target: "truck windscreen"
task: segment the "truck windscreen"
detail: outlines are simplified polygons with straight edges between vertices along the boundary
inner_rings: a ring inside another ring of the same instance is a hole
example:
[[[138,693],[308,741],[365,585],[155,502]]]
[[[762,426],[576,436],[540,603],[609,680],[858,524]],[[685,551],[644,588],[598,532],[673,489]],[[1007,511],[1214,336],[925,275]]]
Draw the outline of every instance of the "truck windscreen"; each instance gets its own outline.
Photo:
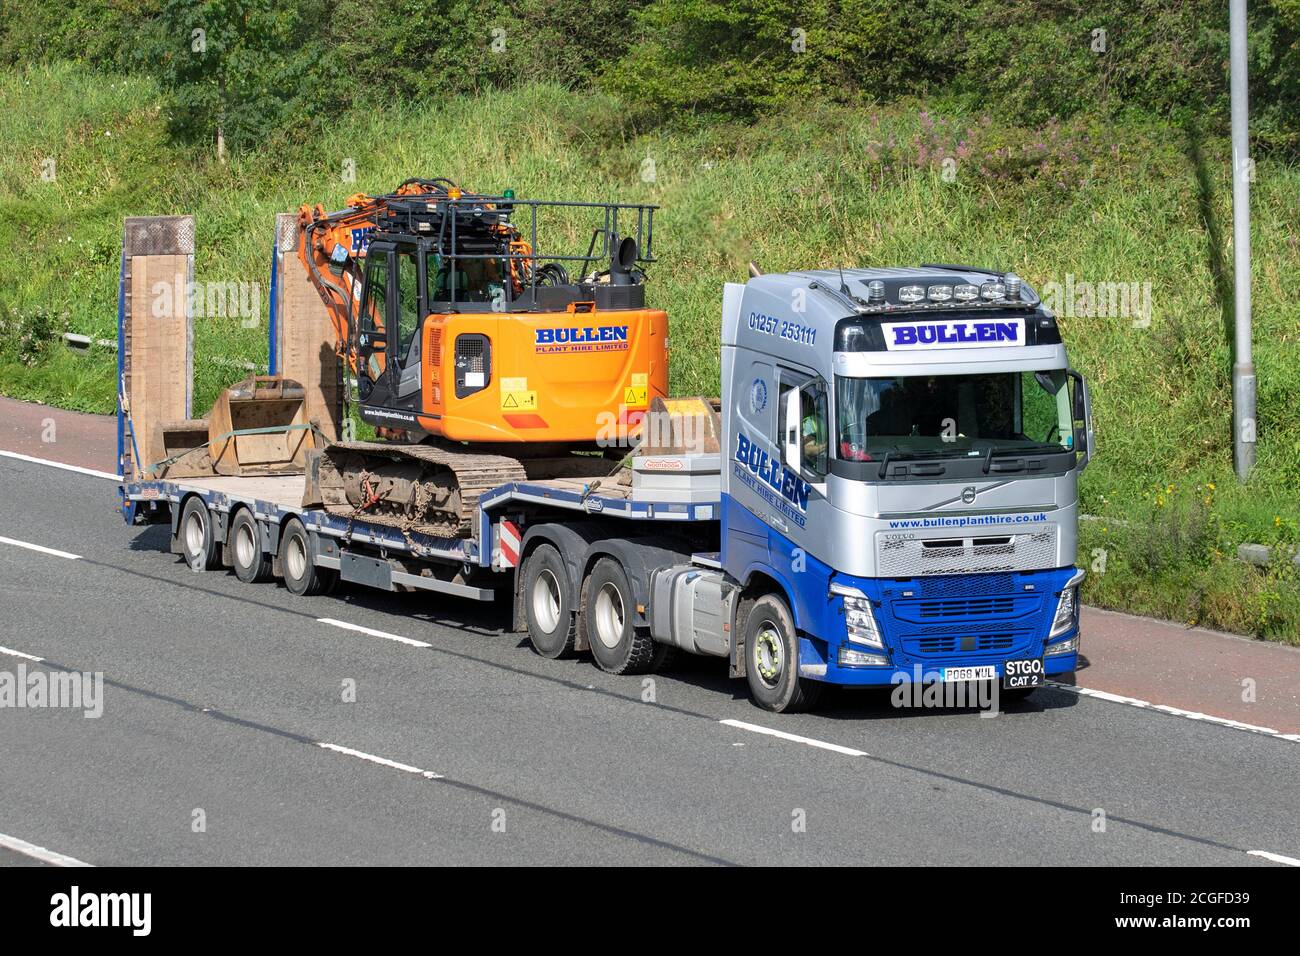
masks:
[[[1064,370],[963,375],[929,375],[887,378],[836,377],[837,453],[846,461],[880,461],[888,453],[893,460],[915,457],[949,457],[1021,452],[1050,454],[1072,450],[1073,441],[1069,381]]]

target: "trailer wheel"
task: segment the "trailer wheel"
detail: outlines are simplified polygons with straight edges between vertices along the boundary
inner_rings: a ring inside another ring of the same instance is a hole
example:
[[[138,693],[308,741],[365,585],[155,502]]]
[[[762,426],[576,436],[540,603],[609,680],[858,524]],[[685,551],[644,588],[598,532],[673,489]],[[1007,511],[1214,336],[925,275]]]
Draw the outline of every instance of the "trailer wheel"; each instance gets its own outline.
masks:
[[[282,536],[279,555],[281,568],[286,588],[295,595],[310,596],[327,593],[336,585],[338,576],[336,571],[316,566],[313,562],[310,538],[305,527],[299,519],[295,517],[289,520]]]
[[[230,526],[227,545],[230,549],[233,569],[237,578],[244,583],[256,583],[266,580],[270,574],[270,558],[262,549],[259,523],[247,508],[241,508]]]
[[[788,713],[810,710],[815,707],[824,689],[821,683],[798,676],[798,638],[788,606],[782,598],[774,594],[766,594],[754,601],[746,618],[745,631],[746,674],[753,702],[763,709],[779,713]]]
[[[577,631],[573,611],[570,606],[572,589],[567,568],[560,554],[552,545],[543,543],[530,553],[523,568],[523,602],[530,643],[538,654],[548,659],[558,659],[572,655]]]
[[[178,526],[178,534],[185,560],[191,570],[197,572],[215,570],[220,564],[220,547],[215,538],[211,514],[201,498],[193,496],[186,500]]]
[[[635,596],[622,565],[616,560],[606,557],[597,562],[587,579],[586,600],[583,616],[586,626],[588,643],[596,663],[605,671],[615,674],[640,674],[652,670],[657,661],[666,658],[666,654],[657,654],[655,643],[646,629],[637,627],[635,623]]]

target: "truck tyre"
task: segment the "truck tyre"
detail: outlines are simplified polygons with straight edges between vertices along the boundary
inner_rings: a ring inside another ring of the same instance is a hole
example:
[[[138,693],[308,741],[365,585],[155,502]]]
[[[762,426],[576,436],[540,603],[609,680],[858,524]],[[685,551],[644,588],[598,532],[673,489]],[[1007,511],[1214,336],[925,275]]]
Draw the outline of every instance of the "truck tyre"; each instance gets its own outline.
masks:
[[[550,659],[558,659],[570,656],[573,652],[577,630],[571,595],[572,591],[568,570],[560,554],[551,544],[543,543],[529,554],[523,570],[523,602],[530,643],[537,654]]]
[[[183,508],[178,527],[178,533],[185,561],[191,570],[197,572],[215,570],[220,564],[220,546],[215,539],[212,515],[201,498],[192,495],[186,502]]]
[[[667,653],[660,654],[647,629],[636,627],[636,603],[634,594],[622,565],[616,559],[605,557],[597,561],[587,579],[583,617],[585,623],[589,647],[596,662],[601,669],[614,674],[642,674],[654,669],[655,664],[666,659]]]
[[[763,709],[778,713],[790,713],[810,710],[815,707],[824,689],[821,683],[798,676],[798,637],[791,614],[784,600],[775,594],[766,594],[754,601],[747,614],[744,632],[747,678],[753,702]]]
[[[241,508],[232,522],[229,529],[227,546],[230,550],[232,565],[236,578],[245,583],[255,583],[263,581],[269,577],[270,569],[270,558],[262,549],[259,523],[247,508]]]
[[[281,540],[279,558],[284,581],[287,589],[298,596],[310,596],[328,593],[337,582],[338,574],[332,569],[320,568],[314,564],[310,538],[305,527],[299,519],[294,516],[286,525]]]

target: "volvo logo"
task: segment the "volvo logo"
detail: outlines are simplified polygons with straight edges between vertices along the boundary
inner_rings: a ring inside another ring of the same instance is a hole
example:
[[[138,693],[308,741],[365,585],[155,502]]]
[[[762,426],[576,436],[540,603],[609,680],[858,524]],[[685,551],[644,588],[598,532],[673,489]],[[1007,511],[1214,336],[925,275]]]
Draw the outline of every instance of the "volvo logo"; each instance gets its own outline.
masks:
[[[974,486],[964,488],[961,494],[961,500],[967,505],[974,503],[978,492]]]

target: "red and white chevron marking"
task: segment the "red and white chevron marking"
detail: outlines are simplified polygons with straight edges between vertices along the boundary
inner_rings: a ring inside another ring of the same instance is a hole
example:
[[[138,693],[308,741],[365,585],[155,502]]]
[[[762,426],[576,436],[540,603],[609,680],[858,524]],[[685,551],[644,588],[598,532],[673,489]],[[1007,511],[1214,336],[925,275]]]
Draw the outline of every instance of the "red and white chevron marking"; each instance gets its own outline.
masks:
[[[522,541],[522,532],[518,525],[508,520],[502,519],[498,525],[498,548],[497,563],[499,568],[518,567]]]

